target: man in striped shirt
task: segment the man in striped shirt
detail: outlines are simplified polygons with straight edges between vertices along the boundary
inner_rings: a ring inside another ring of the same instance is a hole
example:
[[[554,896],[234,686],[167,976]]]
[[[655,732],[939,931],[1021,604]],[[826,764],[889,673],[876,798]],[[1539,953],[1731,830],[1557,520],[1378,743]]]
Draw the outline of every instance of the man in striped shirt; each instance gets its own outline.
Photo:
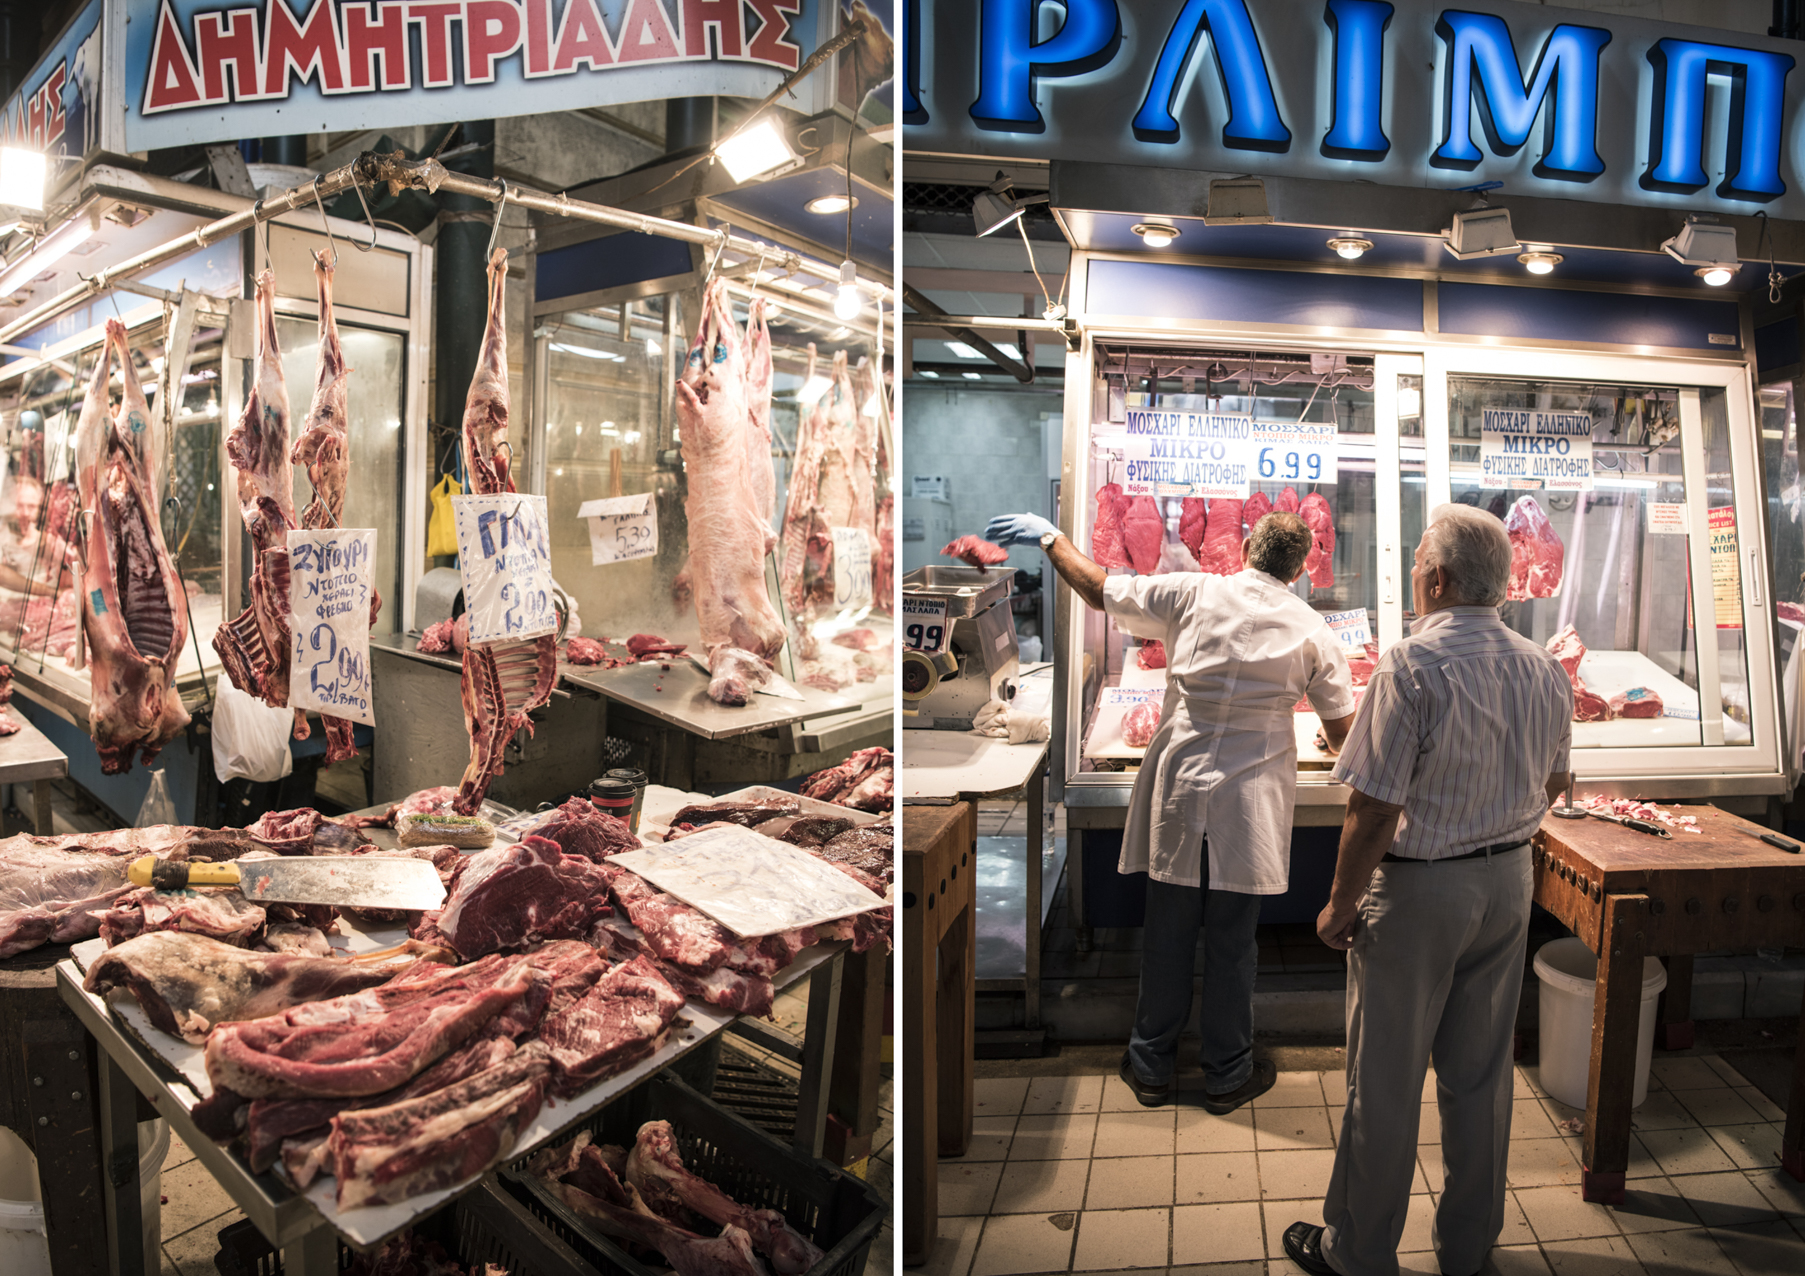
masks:
[[[1324,1210],[1325,1228],[1297,1222],[1283,1235],[1286,1253],[1311,1276],[1395,1276],[1414,1174],[1421,1090],[1431,1057],[1436,1068],[1446,1184],[1435,1215],[1434,1244],[1443,1276],[1476,1276],[1502,1229],[1512,1097],[1512,1041],[1524,966],[1531,895],[1530,837],[1568,778],[1572,705],[1570,681],[1552,654],[1503,625],[1498,613],[1509,577],[1512,547],[1500,520],[1469,505],[1443,505],[1433,511],[1411,571],[1416,615],[1411,636],[1391,647],[1380,660],[1334,773],[1351,791],[1330,901],[1318,919],[1318,933],[1329,946],[1348,950],[1347,1106]]]

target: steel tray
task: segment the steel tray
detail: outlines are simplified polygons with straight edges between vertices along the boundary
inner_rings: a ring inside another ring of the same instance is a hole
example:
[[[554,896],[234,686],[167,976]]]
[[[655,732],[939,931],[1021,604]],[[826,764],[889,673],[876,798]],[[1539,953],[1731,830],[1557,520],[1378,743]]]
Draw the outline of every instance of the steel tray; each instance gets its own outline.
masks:
[[[974,616],[1010,596],[1015,574],[1013,569],[1003,566],[989,570],[965,566],[929,565],[906,573],[903,580],[904,595],[936,597],[946,600],[949,619]]]

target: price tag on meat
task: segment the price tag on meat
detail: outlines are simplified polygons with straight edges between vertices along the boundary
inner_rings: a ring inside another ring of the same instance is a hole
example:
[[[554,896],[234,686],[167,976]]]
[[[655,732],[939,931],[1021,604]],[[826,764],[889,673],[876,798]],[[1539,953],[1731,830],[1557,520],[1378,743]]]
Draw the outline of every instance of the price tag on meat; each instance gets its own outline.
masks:
[[[1268,482],[1333,484],[1337,482],[1338,461],[1337,426],[1333,423],[1274,422],[1253,422],[1251,445],[1254,450],[1256,481]]]
[[[513,493],[496,495],[461,495],[453,498],[461,573],[469,624],[469,641],[474,644],[531,638],[554,632],[557,626],[545,517],[546,497]]]
[[[290,627],[293,641],[288,703],[294,708],[374,726],[369,649],[369,635],[375,537],[374,529],[292,530],[288,531]]]
[[[643,493],[638,495],[595,499],[582,503],[577,512],[578,517],[587,521],[592,555],[592,565],[598,566],[647,557],[656,553],[658,540],[654,493]]]
[[[1592,450],[1593,418],[1587,413],[1485,408],[1482,415],[1480,461],[1482,486],[1489,488],[1534,489],[1589,491],[1593,489]]]
[[[855,609],[870,606],[872,602],[872,575],[870,538],[864,530],[855,528],[833,528],[832,532],[834,551],[833,564],[834,586],[834,604],[837,609]]]
[[[1246,499],[1250,493],[1253,423],[1250,417],[1187,412],[1159,412],[1129,408],[1123,445],[1125,468],[1123,488],[1126,495],[1171,496]]]
[[[905,594],[902,601],[903,642],[904,648],[934,655],[946,649],[950,627],[947,614],[947,604],[944,599],[909,595]]]
[[[1345,650],[1352,651],[1362,650],[1371,639],[1368,614],[1365,608],[1344,612],[1324,613],[1323,619]]]

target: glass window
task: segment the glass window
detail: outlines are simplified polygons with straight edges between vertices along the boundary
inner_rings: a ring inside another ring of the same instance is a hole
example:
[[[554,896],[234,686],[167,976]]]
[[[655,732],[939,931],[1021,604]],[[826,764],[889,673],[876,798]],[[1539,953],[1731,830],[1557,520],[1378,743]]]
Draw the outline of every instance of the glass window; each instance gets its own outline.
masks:
[[[1397,377],[1397,411],[1400,440],[1400,530],[1399,561],[1396,565],[1399,597],[1406,623],[1413,617],[1412,572],[1415,552],[1427,522],[1426,452],[1423,441],[1423,376],[1403,373]]]

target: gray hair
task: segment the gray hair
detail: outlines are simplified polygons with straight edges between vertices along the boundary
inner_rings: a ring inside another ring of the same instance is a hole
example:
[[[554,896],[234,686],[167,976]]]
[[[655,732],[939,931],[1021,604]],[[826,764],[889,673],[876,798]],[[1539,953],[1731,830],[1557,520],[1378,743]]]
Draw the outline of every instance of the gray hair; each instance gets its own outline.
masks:
[[[1252,530],[1249,537],[1248,565],[1283,582],[1290,582],[1300,571],[1314,544],[1314,533],[1297,515],[1275,510],[1261,518]]]
[[[1462,604],[1477,606],[1496,606],[1505,600],[1511,570],[1512,550],[1503,522],[1493,514],[1469,505],[1444,504],[1433,509],[1422,543],[1425,566],[1443,568],[1449,575],[1454,594]]]

